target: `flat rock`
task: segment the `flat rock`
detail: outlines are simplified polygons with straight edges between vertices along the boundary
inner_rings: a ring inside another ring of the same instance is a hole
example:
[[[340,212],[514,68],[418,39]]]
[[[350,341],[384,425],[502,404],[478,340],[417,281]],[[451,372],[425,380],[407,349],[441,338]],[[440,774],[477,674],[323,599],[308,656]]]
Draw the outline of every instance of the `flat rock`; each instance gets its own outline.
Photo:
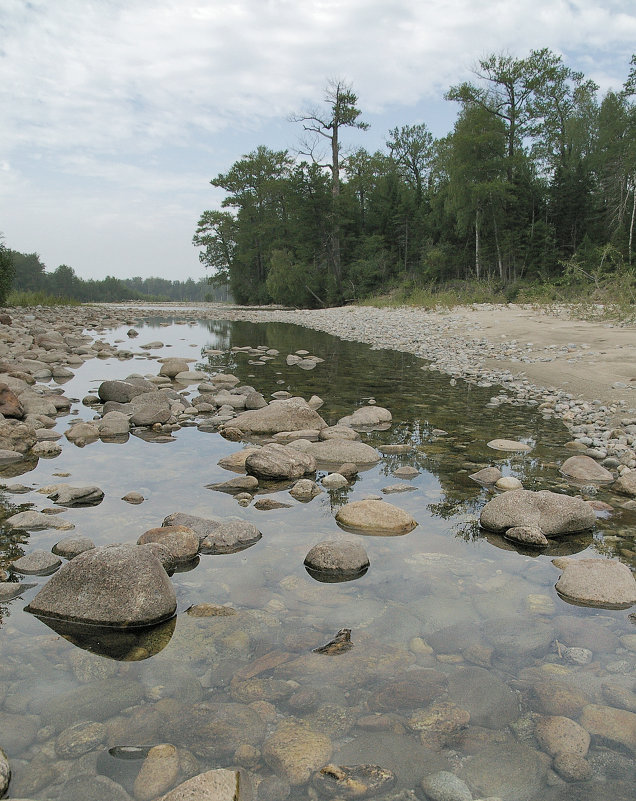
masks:
[[[76,487],[66,484],[59,484],[52,488],[51,491],[46,493],[48,498],[58,505],[69,507],[94,506],[100,504],[104,497],[104,493],[102,489],[94,485],[88,486]]]
[[[376,449],[365,443],[344,439],[334,438],[319,442],[311,442],[304,440],[293,441],[289,446],[302,451],[313,456],[318,463],[333,464],[353,463],[359,466],[372,465],[380,461],[381,456]]]
[[[489,746],[468,760],[459,772],[459,776],[467,783],[475,797],[495,797],[517,801],[533,801],[542,796],[547,767],[540,753],[526,745],[514,743]]]
[[[216,464],[224,469],[236,472],[245,472],[245,462],[248,456],[260,450],[260,447],[247,447],[240,451],[233,453],[221,458]]]
[[[584,559],[568,559],[564,557],[552,560],[554,565],[563,571],[555,586],[558,593],[567,600],[580,604],[605,608],[627,608],[636,603],[636,580],[628,567],[619,561],[596,558]]]
[[[74,558],[85,551],[95,548],[95,544],[90,538],[79,536],[69,536],[57,542],[52,549],[52,553],[69,560]]]
[[[315,459],[310,455],[280,444],[268,444],[255,453],[246,458],[245,467],[247,473],[259,479],[276,481],[283,480],[296,479],[315,472],[316,468]]]
[[[9,582],[2,581],[0,584],[0,602],[6,602],[22,595],[27,590],[37,586],[36,584]]]
[[[495,439],[488,442],[487,445],[491,449],[510,452],[526,452],[532,449],[530,445],[517,441],[505,439]]]
[[[555,493],[545,490],[537,492],[521,489],[506,492],[494,498],[485,505],[480,516],[480,523],[484,529],[499,533],[518,526],[531,526],[539,529],[547,537],[553,537],[562,534],[584,531],[594,527],[596,520],[594,510],[580,498]]]
[[[392,414],[388,409],[374,405],[372,406],[364,406],[357,409],[353,413],[338,420],[338,425],[344,425],[353,428],[372,428],[380,425],[384,427],[386,424],[390,424],[392,420]]]
[[[602,743],[606,742],[623,746],[629,749],[636,756],[636,714],[625,710],[603,705],[589,704],[583,708],[580,719],[580,724],[592,737],[593,741]]]
[[[200,542],[200,549],[203,554],[226,554],[238,552],[252,546],[261,539],[262,533],[252,524],[246,521],[234,520],[222,521],[214,530],[206,535]]]
[[[604,482],[611,482],[614,478],[613,474],[589,456],[580,454],[569,458],[561,465],[560,472],[566,476],[581,481]]]
[[[222,521],[217,518],[203,518],[183,513],[177,512],[169,515],[162,521],[162,526],[185,526],[193,531],[199,536],[199,540],[201,541],[217,530]]]
[[[23,453],[17,451],[5,449],[0,449],[0,467],[3,466],[13,464],[22,461],[24,457]]]
[[[243,492],[252,492],[258,488],[258,479],[254,476],[242,476],[236,477],[224,482],[220,482],[206,485],[206,488],[231,494],[237,494]]]
[[[244,412],[232,420],[232,425],[245,433],[256,434],[272,434],[285,431],[291,431],[303,429],[323,429],[328,425],[320,415],[301,398],[291,398],[273,401],[265,407]]]
[[[179,785],[163,797],[162,801],[251,801],[253,797],[247,782],[242,782],[240,771],[219,768],[207,771],[191,778]]]
[[[309,571],[325,576],[329,579],[338,581],[355,578],[365,573],[369,566],[369,559],[365,549],[359,541],[346,539],[331,539],[323,541],[312,547],[305,557],[304,564]]]
[[[6,520],[5,524],[14,529],[23,529],[29,531],[36,531],[49,529],[70,530],[76,528],[73,524],[56,515],[48,515],[40,512],[30,511],[26,511],[14,515]]]
[[[373,534],[406,534],[417,526],[417,522],[406,512],[398,507],[383,501],[373,500],[362,500],[349,503],[340,508],[336,516],[336,521],[345,527]]]
[[[11,562],[10,567],[13,572],[29,575],[49,575],[59,568],[62,563],[58,557],[44,550],[36,550]]]
[[[287,780],[293,786],[303,785],[308,782],[314,772],[318,770],[328,762],[332,753],[332,745],[330,739],[324,734],[314,731],[306,725],[290,722],[284,722],[264,741],[262,749],[263,758],[276,774]]]
[[[449,698],[456,704],[469,712],[472,724],[492,729],[501,729],[519,717],[519,704],[515,693],[501,680],[488,670],[478,667],[467,667],[459,670],[450,676],[448,686]]]
[[[26,610],[36,615],[80,623],[120,628],[150,626],[172,617],[176,609],[176,599],[173,587],[160,561],[150,550],[133,545],[113,545],[86,551],[64,565],[31,601]]]
[[[313,480],[307,479],[299,479],[289,491],[293,498],[302,502],[308,502],[318,495],[322,493],[321,489]]]
[[[343,425],[337,425],[333,426],[329,426],[321,430],[319,434],[320,440],[339,439],[360,440],[360,434],[350,427]]]

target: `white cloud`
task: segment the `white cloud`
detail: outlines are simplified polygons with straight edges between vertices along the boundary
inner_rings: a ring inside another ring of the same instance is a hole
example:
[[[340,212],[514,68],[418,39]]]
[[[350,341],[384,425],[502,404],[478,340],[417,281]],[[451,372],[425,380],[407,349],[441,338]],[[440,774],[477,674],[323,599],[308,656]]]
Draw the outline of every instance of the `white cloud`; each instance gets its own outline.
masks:
[[[295,139],[291,131],[284,142],[262,140],[263,129],[320,99],[327,78],[340,75],[352,81],[367,114],[394,114],[393,125],[400,125],[416,105],[424,116],[426,99],[438,98],[450,84],[464,79],[479,56],[502,49],[523,56],[532,48],[551,47],[606,88],[621,86],[636,39],[636,11],[631,0],[288,0],[31,0],[4,0],[0,26],[0,63],[4,75],[0,88],[0,160],[11,163],[10,179],[0,196],[20,185],[25,217],[33,220],[32,208],[41,208],[38,192],[52,204],[48,214],[55,215],[74,198],[79,230],[89,230],[92,204],[85,201],[97,191],[114,198],[116,186],[123,204],[135,197],[139,206],[164,210],[163,222],[170,227],[168,208],[190,214],[194,202],[209,203],[207,181],[246,151],[245,143],[256,138],[278,148]],[[15,202],[0,207],[0,229],[8,228],[5,219],[18,222]],[[194,216],[181,252],[193,255],[189,240],[200,206]],[[121,250],[121,274],[127,274],[129,255]],[[74,239],[68,231],[67,246],[74,252]],[[96,270],[104,268],[95,256]]]

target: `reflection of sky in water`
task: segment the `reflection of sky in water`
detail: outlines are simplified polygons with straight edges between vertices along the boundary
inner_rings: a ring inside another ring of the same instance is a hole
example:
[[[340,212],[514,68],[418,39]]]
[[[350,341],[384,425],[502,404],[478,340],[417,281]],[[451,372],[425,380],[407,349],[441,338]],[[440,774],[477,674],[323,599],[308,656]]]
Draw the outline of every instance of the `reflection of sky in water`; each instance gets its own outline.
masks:
[[[499,538],[480,535],[475,520],[489,493],[468,479],[469,472],[496,463],[507,473],[521,478],[527,488],[568,490],[556,468],[569,454],[565,428],[522,406],[486,407],[496,389],[479,389],[420,369],[422,363],[409,355],[378,351],[294,326],[221,322],[163,326],[159,316],[128,339],[129,324],[100,336],[144,358],[90,360],[64,386],[65,395],[79,400],[104,379],[158,373],[157,358],[176,356],[196,359],[191,368],[230,371],[266,396],[281,388],[307,398],[316,393],[326,401],[320,412],[331,425],[371,396],[394,413],[391,430],[361,435],[370,444],[410,443],[415,447],[412,453],[385,456],[377,466],[362,472],[352,488],[322,494],[308,504],[294,502],[285,487],[272,495],[293,507],[269,512],[239,507],[233,497],[204,487],[236,475],[217,466],[218,459],[243,447],[188,426],[174,433],[174,441],[158,445],[133,436],[124,444],[95,443],[80,449],[63,440],[63,454],[52,460],[40,460],[35,471],[5,481],[40,487],[55,483],[96,484],[107,493],[99,507],[63,510],[60,516],[76,525],[75,532],[99,543],[132,542],[172,512],[248,520],[262,530],[263,538],[248,550],[224,556],[202,556],[197,569],[173,575],[179,614],[174,632],[146,647],[131,639],[130,648],[151,658],[113,670],[145,685],[148,708],[165,695],[180,696],[171,677],[179,669],[217,700],[230,701],[229,682],[236,669],[271,651],[288,650],[298,657],[329,641],[340,628],[351,628],[355,659],[368,652],[378,667],[361,669],[355,693],[338,669],[330,679],[329,669],[280,676],[345,706],[354,706],[380,681],[412,664],[441,667],[427,651],[408,651],[412,640],[458,622],[479,622],[503,615],[517,615],[520,630],[563,614],[598,621],[627,633],[626,613],[583,609],[566,604],[553,591],[558,573],[546,555],[523,555]],[[368,573],[354,581],[331,585],[313,581],[302,566],[306,553],[315,543],[341,533],[333,517],[338,504],[376,494],[410,512],[420,525],[407,536],[362,538],[371,563]],[[28,666],[23,674],[6,671],[10,687],[37,711],[40,700],[78,688],[77,648],[21,609],[37,590],[31,590],[21,599],[4,605],[0,641],[5,661]],[[1,540],[0,552],[16,556],[15,548],[48,550],[67,532],[45,531]],[[236,618],[198,622],[183,613],[196,603],[228,604],[239,610]],[[537,443],[530,455],[492,452],[485,443],[498,436]],[[402,481],[391,472],[403,464],[417,467],[420,474],[410,482],[416,491],[383,496],[382,488]],[[251,354],[228,354],[228,347],[248,345],[279,349],[281,355],[263,365],[250,365]],[[286,364],[285,355],[302,348],[326,360],[308,373]],[[592,548],[624,558],[630,540],[605,540],[599,530]],[[502,660],[497,668],[510,678],[535,662],[533,655]],[[53,505],[43,494],[8,496],[13,503],[31,502],[37,510]],[[629,517],[603,521],[601,530],[617,535],[630,525]],[[562,550],[576,552],[590,545],[590,536],[567,540]],[[147,500],[136,507],[120,500],[129,491],[141,492]],[[202,769],[233,764],[231,755],[218,760],[202,758]],[[106,661],[94,655],[95,677],[110,676],[99,665]],[[146,352],[139,345],[158,340],[165,346]],[[82,418],[91,419],[94,411],[75,402]],[[276,702],[278,714],[291,715],[284,700]],[[176,733],[176,745],[189,746],[187,735]],[[58,420],[57,431],[66,431],[70,417]],[[595,655],[604,663],[618,658],[615,654]],[[203,356],[205,349],[223,349],[222,355]],[[433,436],[433,428],[445,429],[447,436]],[[148,745],[126,741],[109,745]]]

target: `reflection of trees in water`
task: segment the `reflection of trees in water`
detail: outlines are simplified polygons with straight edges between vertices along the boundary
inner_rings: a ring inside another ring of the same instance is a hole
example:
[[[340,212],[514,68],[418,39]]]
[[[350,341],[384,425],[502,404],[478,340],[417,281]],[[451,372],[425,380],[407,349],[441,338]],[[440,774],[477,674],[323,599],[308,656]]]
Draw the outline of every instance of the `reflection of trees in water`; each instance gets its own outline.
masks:
[[[31,508],[32,504],[15,505],[8,498],[6,492],[0,490],[0,571],[8,571],[9,565],[17,559],[25,555],[25,549],[21,546],[28,543],[29,535],[25,530],[15,530],[4,525],[6,519],[21,511]],[[0,604],[0,624],[4,618],[9,616],[9,606]]]

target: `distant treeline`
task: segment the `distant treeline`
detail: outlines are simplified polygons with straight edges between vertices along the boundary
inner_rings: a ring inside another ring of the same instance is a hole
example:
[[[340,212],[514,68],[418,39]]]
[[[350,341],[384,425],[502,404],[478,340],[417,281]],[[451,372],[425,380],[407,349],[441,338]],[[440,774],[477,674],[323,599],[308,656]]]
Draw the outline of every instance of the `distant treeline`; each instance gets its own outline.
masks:
[[[58,298],[87,302],[111,302],[129,300],[162,301],[216,301],[227,300],[227,287],[211,285],[206,276],[197,281],[190,278],[185,281],[171,280],[155,277],[145,278],[137,277],[121,279],[110,276],[100,280],[86,280],[79,278],[71,267],[63,264],[51,272],[47,272],[44,264],[37,253],[26,254],[12,250],[0,243],[0,302],[4,302],[10,292],[41,294]]]
[[[475,80],[449,88],[445,98],[458,104],[459,112],[452,133],[435,140],[424,123],[393,128],[386,136],[386,148],[373,154],[362,148],[346,154],[342,147],[347,128],[366,129],[355,92],[344,82],[330,82],[322,104],[292,117],[302,132],[298,155],[259,146],[210,182],[227,193],[220,209],[202,213],[193,241],[205,266],[222,281],[228,281],[235,299],[241,303],[281,302],[306,307],[360,298],[396,285],[426,286],[468,279],[489,279],[508,289],[522,282],[556,282],[577,274],[592,280],[635,269],[636,184],[636,56],[632,57],[623,88],[600,97],[598,85],[563,64],[561,57],[544,48],[520,59],[500,54],[482,59],[474,70]]]

